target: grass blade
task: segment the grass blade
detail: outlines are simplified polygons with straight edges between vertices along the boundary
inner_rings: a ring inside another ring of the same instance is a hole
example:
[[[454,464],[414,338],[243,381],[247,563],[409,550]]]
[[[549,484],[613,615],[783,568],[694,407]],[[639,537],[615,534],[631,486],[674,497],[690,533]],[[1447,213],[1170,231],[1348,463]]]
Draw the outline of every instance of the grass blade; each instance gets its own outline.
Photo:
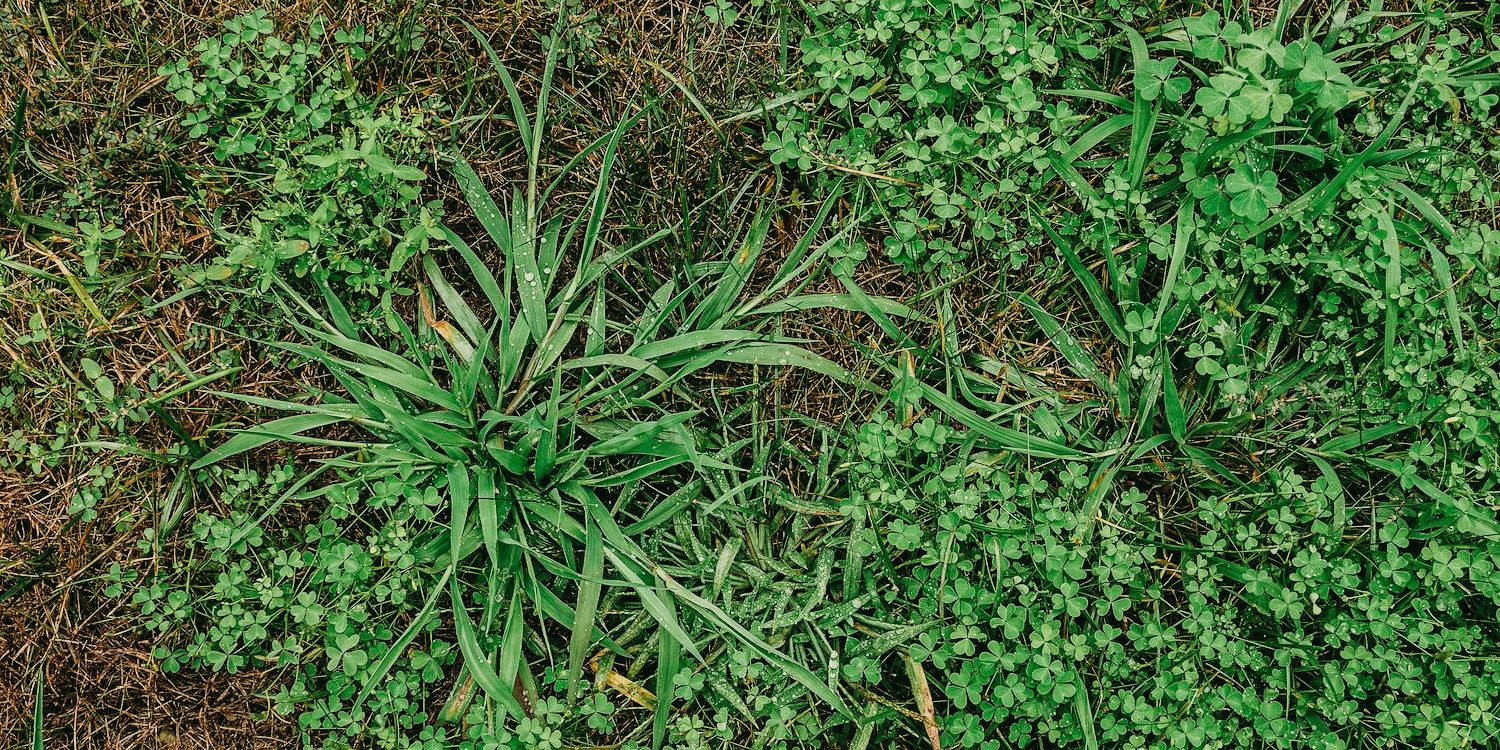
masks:
[[[479,222],[504,254],[508,255],[513,238],[512,229],[504,214],[495,202],[482,180],[463,156],[456,156],[453,171],[455,179]],[[471,269],[482,282],[489,271],[480,272],[473,267],[481,265],[476,260],[470,262]],[[461,239],[454,246],[470,252],[464,254],[467,262],[472,252]],[[445,228],[445,236],[451,241],[458,236]],[[495,286],[491,276],[487,287]]]
[[[273,420],[241,431],[201,457],[190,466],[190,470],[196,470],[273,442],[292,439],[304,432],[321,427],[346,421],[346,417],[326,414],[299,414]]]
[[[1401,284],[1401,256],[1399,240],[1388,208],[1376,216],[1378,226],[1382,235],[1382,245],[1387,257],[1384,278],[1384,291],[1385,299],[1383,350],[1383,363],[1387,369],[1393,364],[1397,322],[1397,313],[1396,304]]]
[[[352,706],[351,711],[357,711],[415,638],[432,618],[438,598],[446,589],[446,584],[452,572],[452,567],[445,570],[427,598],[423,606],[400,636],[393,642],[382,658],[363,679],[364,683]]]
[[[1187,430],[1186,426],[1187,422],[1186,415],[1182,404],[1169,361],[1163,361],[1161,369],[1165,415],[1172,438],[1179,444],[1185,442]]]
[[[45,664],[38,669],[34,693],[34,705],[31,729],[32,740],[31,745],[32,750],[44,750],[45,742],[44,724],[45,670]]]
[[[759,212],[755,218],[747,235],[740,244],[740,248],[727,262],[722,272],[718,283],[713,292],[698,305],[693,318],[700,328],[718,327],[724,324],[727,315],[749,279],[764,244],[765,237],[769,228],[771,217],[769,213]]]
[[[522,638],[524,633],[523,608],[521,598],[520,586],[513,586],[507,617],[501,639],[498,675],[501,685],[512,686],[508,692],[514,700],[515,688],[519,683],[524,684],[525,680],[518,680],[518,676],[522,675],[525,669],[524,659],[522,653]],[[515,715],[519,718],[529,715],[524,706],[520,706],[521,710]],[[510,707],[502,702],[501,708],[507,711]],[[505,717],[503,711],[498,718],[502,721]]]
[[[588,649],[592,641],[595,617],[602,590],[603,568],[603,538],[599,526],[586,518],[585,548],[577,603],[569,641],[567,684],[567,698],[569,706],[575,703]]]
[[[1034,217],[1062,255],[1075,277],[1083,287],[1093,306],[1111,332],[1120,343],[1129,346],[1131,339],[1124,326],[1117,307],[1110,301],[1102,286],[1082,262],[1069,243],[1061,238],[1050,223],[1038,213]]]
[[[982,436],[994,441],[999,446],[1020,453],[1038,458],[1080,458],[1088,454],[1058,443],[1013,429],[997,425],[977,414],[942,392],[925,383],[917,382],[917,387],[928,401],[951,418]]]
[[[1030,295],[1022,293],[1018,297],[1024,307],[1026,307],[1043,331],[1078,373],[1086,377],[1105,393],[1111,392],[1113,388],[1108,377],[1097,365],[1088,353],[1057,321],[1053,316],[1040,306]]]
[[[500,77],[510,102],[514,119],[524,150],[529,153],[532,147],[532,135],[528,127],[529,119],[517,87],[509,72],[483,34],[471,23],[465,19],[460,20],[479,43]]]
[[[464,604],[458,582],[456,578],[449,581],[449,590],[454,616],[456,638],[463,656],[465,668],[487,695],[507,711],[517,716],[524,716],[525,712],[513,693],[513,682],[507,685],[497,672],[479,642],[471,619]]]
[[[1166,335],[1160,332],[1160,325],[1167,308],[1175,292],[1175,281],[1181,270],[1195,226],[1194,217],[1195,204],[1189,199],[1179,207],[1175,231],[1173,250],[1158,300],[1155,318],[1155,327],[1160,335]]]
[[[662,632],[658,644],[658,659],[656,681],[656,691],[657,699],[654,711],[652,726],[652,750],[659,750],[663,747],[671,714],[675,677],[680,668],[681,645],[668,633]],[[675,606],[670,595],[663,590],[659,595],[666,602],[670,612],[675,613]]]
[[[864,312],[865,306],[863,301],[850,294],[829,293],[818,293],[793,296],[750,311],[746,315],[771,315],[823,309],[835,309],[856,312]],[[869,302],[888,316],[915,319],[921,321],[925,319],[909,307],[893,299],[868,297]]]
[[[864,384],[846,369],[823,356],[796,345],[776,343],[754,343],[738,347],[720,356],[721,361],[770,366],[795,366],[823,375],[839,382],[857,385]]]

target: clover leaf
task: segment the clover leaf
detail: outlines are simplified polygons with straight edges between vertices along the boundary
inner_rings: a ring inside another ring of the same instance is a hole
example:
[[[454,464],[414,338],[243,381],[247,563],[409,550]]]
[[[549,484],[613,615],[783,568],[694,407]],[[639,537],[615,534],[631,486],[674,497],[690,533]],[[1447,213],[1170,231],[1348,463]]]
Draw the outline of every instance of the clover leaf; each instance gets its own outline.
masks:
[[[1139,94],[1145,101],[1152,101],[1163,95],[1172,100],[1178,99],[1190,89],[1192,83],[1185,77],[1171,75],[1178,61],[1175,57],[1162,60],[1147,60],[1136,73],[1134,83]]]
[[[1269,171],[1254,172],[1247,164],[1240,164],[1236,171],[1225,177],[1225,187],[1232,197],[1230,207],[1234,214],[1254,222],[1260,222],[1268,218],[1271,209],[1280,205],[1283,196],[1276,186],[1277,182],[1275,175]]]

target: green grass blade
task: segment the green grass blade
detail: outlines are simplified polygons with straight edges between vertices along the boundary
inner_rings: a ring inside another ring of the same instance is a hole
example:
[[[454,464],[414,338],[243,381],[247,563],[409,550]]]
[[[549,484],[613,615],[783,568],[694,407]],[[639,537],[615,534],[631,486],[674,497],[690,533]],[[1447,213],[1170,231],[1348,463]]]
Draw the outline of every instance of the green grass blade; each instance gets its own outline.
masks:
[[[501,639],[499,654],[499,668],[497,672],[501,685],[512,686],[508,693],[514,698],[514,688],[518,683],[518,678],[526,669],[522,648],[522,642],[525,628],[523,617],[524,609],[521,598],[521,590],[519,586],[513,586],[508,612]],[[504,710],[509,709],[508,704],[502,703],[499,720],[504,721]],[[527,715],[522,711],[517,711],[516,715],[518,719]]]
[[[31,750],[44,750],[45,742],[44,721],[45,711],[44,707],[45,689],[45,664],[38,669],[34,692],[34,706],[31,727]]]
[[[465,19],[459,19],[477,40],[497,72],[509,99],[514,119],[524,150],[529,154],[532,147],[532,134],[528,127],[529,119],[517,87],[507,68],[501,61],[493,48],[483,34],[471,23]]]
[[[536,227],[526,215],[518,195],[513,195],[510,226],[512,233],[512,240],[504,259],[510,267],[521,306],[521,310],[534,342],[540,345],[546,336],[548,322],[546,312],[546,295],[536,254]]]
[[[1134,117],[1129,114],[1122,114],[1107,118],[1092,127],[1071,144],[1063,154],[1063,159],[1071,163],[1075,161],[1096,146],[1133,124]]]
[[[593,493],[583,486],[571,483],[564,490],[582,502],[589,517],[599,528],[605,541],[604,554],[636,591],[644,607],[658,622],[664,630],[663,636],[671,635],[698,660],[703,661],[703,654],[678,620],[673,611],[657,594],[654,585],[645,582],[638,570],[648,570],[650,565],[643,550],[624,534],[608,511]]]
[[[513,240],[512,227],[502,211],[495,202],[482,180],[467,161],[461,155],[455,157],[453,171],[455,179],[479,222],[504,254],[509,254]],[[457,236],[447,229],[444,234],[451,242]],[[454,245],[464,250],[468,249],[468,245],[460,241]],[[478,264],[477,259],[470,262],[471,269]],[[472,253],[470,249],[466,256],[466,262]],[[476,278],[480,274],[476,269]],[[494,286],[491,278],[490,286]]]
[[[464,605],[458,581],[455,577],[449,581],[449,592],[454,615],[455,633],[464,661],[464,666],[484,692],[504,709],[517,716],[524,716],[524,711],[513,692],[513,681],[509,684],[503,681],[479,642],[473,623]]]
[[[603,538],[598,524],[586,519],[585,547],[577,603],[569,641],[567,683],[567,698],[569,706],[575,704],[588,649],[592,642],[595,618],[602,591],[603,569]]]
[[[804,666],[773,647],[752,633],[715,605],[684,587],[664,571],[657,568],[651,571],[676,596],[689,604],[707,619],[730,633],[773,665],[787,674],[842,715],[852,716],[847,705],[827,681],[820,679]]]
[[[564,370],[606,367],[616,370],[635,371],[640,371],[659,381],[666,381],[671,377],[667,372],[648,360],[626,354],[599,354],[565,361],[559,367]]]
[[[1138,188],[1142,179],[1146,162],[1151,155],[1150,142],[1159,114],[1159,105],[1154,102],[1146,102],[1137,82],[1132,111],[1132,132],[1126,172],[1132,190]],[[1143,37],[1133,28],[1125,26],[1124,31],[1129,41],[1132,59],[1133,76],[1139,81],[1150,62],[1149,50]]]
[[[1171,436],[1179,445],[1185,441],[1187,432],[1187,419],[1175,381],[1170,363],[1164,356],[1161,371],[1165,414]]]
[[[999,447],[1038,458],[1080,458],[1089,454],[1058,443],[1013,429],[997,425],[977,414],[942,392],[925,383],[917,382],[917,387],[928,401],[951,418],[968,427],[976,433],[993,441]]]
[[[501,501],[497,489],[493,469],[474,469],[474,498],[478,505],[482,536],[487,555],[492,565],[498,564],[500,560],[500,510],[498,505]]]
[[[357,696],[350,710],[356,712],[399,659],[406,649],[431,619],[435,611],[435,605],[439,597],[446,589],[446,584],[452,572],[452,567],[444,571],[419,611],[412,619],[408,626],[390,646],[380,661],[376,663],[369,673],[363,676],[364,684]]]
[[[445,226],[441,228],[449,244],[457,250],[466,263],[475,282],[484,294],[487,301],[497,314],[503,317],[509,314],[508,298],[502,291],[497,281],[486,264],[482,262],[467,243],[449,228]],[[484,198],[489,198],[487,192]]]
[[[1347,521],[1347,494],[1335,468],[1329,461],[1317,456],[1309,456],[1329,486],[1329,492],[1333,500],[1333,509],[1332,528],[1337,533],[1342,533]]]
[[[1160,329],[1163,316],[1175,293],[1175,283],[1184,262],[1195,227],[1195,206],[1193,200],[1187,200],[1179,208],[1174,235],[1173,250],[1159,296],[1155,318],[1155,326],[1159,334],[1164,336]]]
[[[1088,353],[1058,322],[1053,316],[1044,309],[1030,295],[1023,293],[1017,297],[1031,314],[1043,331],[1078,373],[1089,379],[1104,393],[1109,393],[1114,390],[1108,376],[1101,370]]]
[[[735,254],[728,259],[713,292],[699,304],[693,315],[693,320],[702,328],[718,327],[724,324],[727,315],[748,281],[764,244],[771,219],[770,213],[762,211],[755,217],[750,228]]]
[[[1409,422],[1388,422],[1372,428],[1362,428],[1328,440],[1318,447],[1318,452],[1325,454],[1347,454],[1363,446],[1390,436],[1419,426],[1432,417],[1430,413]]]
[[[1120,343],[1129,346],[1131,339],[1125,328],[1117,307],[1108,297],[1101,284],[1088,269],[1070,245],[1055,230],[1049,221],[1039,214],[1033,214],[1036,220],[1061,254],[1074,276],[1083,287],[1095,310],[1110,331]]]
[[[539,89],[536,108],[532,123],[532,132],[529,145],[527,193],[527,217],[533,224],[538,221],[537,206],[539,185],[538,176],[541,148],[545,127],[548,103],[553,83],[557,60],[561,45],[557,43],[549,44]],[[559,39],[567,15],[560,13],[553,30],[553,39]]]
[[[1075,672],[1076,682],[1073,709],[1080,728],[1082,732],[1086,750],[1099,750],[1100,746],[1095,725],[1092,706],[1087,687],[1087,682],[1080,668]]]
[[[1384,316],[1383,361],[1385,367],[1389,368],[1393,364],[1397,324],[1397,300],[1400,290],[1402,274],[1400,243],[1388,208],[1376,216],[1378,226],[1382,235],[1382,246],[1387,256],[1384,277],[1384,295],[1385,307]]]
[[[680,668],[681,645],[668,633],[662,632],[658,642],[658,659],[656,681],[656,691],[657,699],[652,722],[652,750],[661,750],[666,738],[668,725],[671,715],[675,677]],[[675,605],[670,594],[662,590],[659,595],[675,615]]]
[[[1063,154],[1049,153],[1048,159],[1053,168],[1069,187],[1082,198],[1085,206],[1101,206],[1101,198],[1091,184],[1077,170],[1073,164],[1063,158]]]
[[[774,315],[787,313],[826,309],[835,309],[856,312],[864,311],[865,303],[851,294],[829,293],[817,293],[793,296],[749,311],[746,315]],[[925,322],[925,318],[911,308],[897,301],[886,298],[867,297],[870,303],[888,316],[912,319]]]
[[[272,442],[292,439],[304,432],[321,427],[346,421],[344,416],[321,414],[299,414],[273,420],[241,431],[201,457],[190,466],[190,470],[197,470]]]
[[[857,311],[865,313],[900,347],[907,350],[916,350],[921,348],[884,312],[874,298],[866,293],[847,274],[836,277],[857,307]]]
[[[449,566],[456,566],[463,557],[463,540],[468,530],[468,516],[473,500],[472,488],[468,468],[456,463],[448,467],[448,487],[450,519],[449,530]]]
[[[635,346],[629,351],[630,355],[645,360],[658,360],[664,357],[686,351],[703,349],[728,344],[735,344],[755,341],[761,338],[759,334],[749,331],[730,329],[710,329],[689,332]]]
[[[415,363],[385,349],[342,335],[328,333],[294,323],[295,328],[306,336],[326,342],[360,358],[378,363],[382,366],[414,380],[430,380],[430,375]],[[326,355],[319,349],[293,344],[282,343],[277,346],[321,362],[325,360]]]
[[[862,386],[866,384],[840,365],[827,358],[796,345],[777,343],[753,343],[737,347],[720,356],[721,361],[770,366],[791,366],[803,368],[839,382]]]
[[[486,334],[485,327],[469,305],[447,280],[433,258],[429,255],[423,258],[423,267],[432,288],[462,332],[472,343],[484,340]]]
[[[637,558],[630,549],[636,546],[621,536],[618,527],[611,524],[599,523],[608,542],[604,551],[606,556],[640,597],[643,608],[657,621],[664,631],[662,637],[673,637],[700,662],[704,661],[703,654],[671,609],[655,591],[653,585],[644,580],[641,574],[636,571],[637,563],[644,558],[644,553]]]
[[[1463,334],[1460,313],[1458,305],[1456,283],[1453,276],[1450,264],[1445,253],[1429,243],[1428,248],[1435,277],[1442,288],[1441,294],[1444,298],[1445,310],[1452,332],[1454,343],[1460,355],[1467,354]]]

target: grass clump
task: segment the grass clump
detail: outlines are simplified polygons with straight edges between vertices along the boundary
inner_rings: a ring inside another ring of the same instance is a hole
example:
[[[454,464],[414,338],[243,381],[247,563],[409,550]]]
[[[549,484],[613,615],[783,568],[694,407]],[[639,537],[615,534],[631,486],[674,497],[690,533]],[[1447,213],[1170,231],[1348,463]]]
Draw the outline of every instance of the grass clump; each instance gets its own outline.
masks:
[[[398,338],[387,342],[361,329],[334,295],[325,295],[324,313],[281,282],[288,313],[311,345],[287,342],[282,348],[329,371],[340,387],[307,404],[240,395],[246,403],[292,413],[248,430],[197,457],[191,468],[220,478],[227,515],[199,512],[193,524],[201,570],[162,570],[136,600],[160,631],[202,621],[188,645],[158,649],[166,664],[235,671],[255,663],[298,667],[297,678],[276,697],[278,711],[296,714],[310,741],[330,748],[369,739],[390,747],[449,739],[465,747],[557,747],[562,724],[613,728],[611,704],[595,689],[579,704],[586,663],[597,674],[633,682],[598,666],[600,658],[631,655],[616,641],[648,635],[657,661],[656,696],[642,686],[633,694],[639,707],[659,706],[647,721],[656,747],[673,731],[697,737],[699,727],[675,728],[669,706],[704,686],[684,660],[711,664],[705,633],[734,644],[739,658],[790,680],[777,700],[784,705],[843,701],[827,684],[694,588],[688,588],[646,551],[652,532],[692,503],[730,501],[744,486],[739,463],[745,440],[728,441],[698,416],[714,399],[697,389],[694,374],[716,365],[799,366],[843,380],[848,373],[791,340],[759,331],[767,298],[796,285],[823,253],[807,236],[765,290],[744,294],[768,227],[759,217],[728,260],[686,267],[622,316],[628,298],[608,298],[606,284],[618,265],[668,234],[666,229],[624,247],[608,247],[599,230],[611,195],[610,172],[625,124],[572,160],[570,167],[597,151],[603,166],[587,212],[571,218],[554,213],[538,174],[550,81],[544,79],[535,116],[528,116],[507,71],[501,68],[531,160],[531,181],[501,209],[465,160],[457,158],[454,175],[502,259],[498,277],[461,236],[443,227],[483,304],[468,303],[433,258],[425,259],[420,323],[412,328],[397,317]],[[228,472],[217,465],[277,439],[354,449],[294,483],[289,472]],[[273,534],[262,525],[285,504],[327,500],[316,522]],[[369,442],[305,437],[310,430],[345,423],[369,433]],[[531,663],[550,654],[550,632],[566,631],[566,653],[542,679]],[[610,596],[609,620],[600,610],[604,585],[625,589]],[[452,624],[452,641],[433,635],[444,620]],[[326,469],[335,480],[307,485]],[[440,725],[413,729],[434,713]],[[621,606],[640,614],[620,619]]]

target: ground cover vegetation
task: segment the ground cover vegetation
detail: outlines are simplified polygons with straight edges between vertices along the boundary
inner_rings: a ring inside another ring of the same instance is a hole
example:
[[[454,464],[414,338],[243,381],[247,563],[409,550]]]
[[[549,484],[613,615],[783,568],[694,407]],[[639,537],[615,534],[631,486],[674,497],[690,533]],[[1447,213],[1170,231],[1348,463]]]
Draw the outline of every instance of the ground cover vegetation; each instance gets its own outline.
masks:
[[[0,473],[17,508],[0,533],[0,645],[16,664],[1,710],[15,740],[38,747],[224,743],[159,697],[144,721],[82,703],[58,634],[101,627],[137,652],[134,663],[165,685],[211,684],[244,727],[231,746],[433,748],[1485,748],[1500,744],[1500,537],[1497,333],[1500,323],[1500,40],[1489,4],[1026,2],[879,0],[793,4],[718,1],[635,12],[573,0],[530,4],[499,20],[440,3],[394,6],[368,17],[245,7],[127,47],[158,90],[129,92],[62,178],[55,148],[89,120],[62,92],[90,61],[61,55],[47,7],[7,16],[3,29],[57,56],[52,79],[30,79],[11,100],[3,274],[8,375],[0,387]],[[121,191],[119,174],[143,175],[151,190]]]

